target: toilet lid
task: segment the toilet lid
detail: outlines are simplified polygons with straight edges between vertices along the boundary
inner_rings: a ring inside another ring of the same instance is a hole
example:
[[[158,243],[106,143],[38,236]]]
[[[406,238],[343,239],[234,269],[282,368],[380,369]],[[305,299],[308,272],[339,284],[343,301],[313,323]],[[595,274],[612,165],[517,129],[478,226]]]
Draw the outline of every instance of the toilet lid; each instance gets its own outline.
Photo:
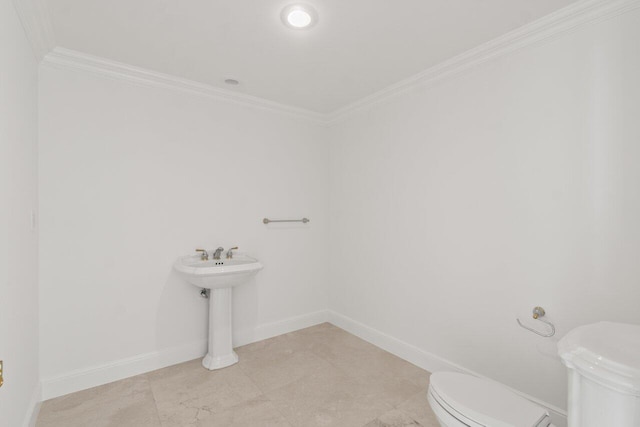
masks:
[[[501,384],[490,380],[477,378],[470,375],[451,372],[439,372],[431,375],[430,386],[435,393],[450,407],[467,418],[482,426],[499,427],[537,427],[543,419],[547,418],[548,414],[545,409],[519,396]]]

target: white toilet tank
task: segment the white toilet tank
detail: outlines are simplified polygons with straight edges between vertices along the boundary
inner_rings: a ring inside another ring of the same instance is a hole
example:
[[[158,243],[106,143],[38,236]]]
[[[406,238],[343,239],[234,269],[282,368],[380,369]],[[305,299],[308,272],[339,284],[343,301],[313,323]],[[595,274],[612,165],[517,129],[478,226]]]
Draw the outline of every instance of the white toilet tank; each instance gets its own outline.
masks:
[[[576,328],[563,337],[558,344],[559,353],[569,372],[568,427],[640,427],[640,325],[636,325],[606,322],[601,322]]]

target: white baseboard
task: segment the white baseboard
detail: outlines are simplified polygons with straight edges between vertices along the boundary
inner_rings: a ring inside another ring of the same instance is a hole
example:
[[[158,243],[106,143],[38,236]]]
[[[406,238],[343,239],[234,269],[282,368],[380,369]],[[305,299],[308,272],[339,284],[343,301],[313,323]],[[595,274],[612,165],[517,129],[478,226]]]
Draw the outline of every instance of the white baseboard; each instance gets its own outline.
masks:
[[[41,405],[41,385],[39,382],[34,389],[28,410],[25,416],[23,423],[23,427],[35,427],[40,409]]]
[[[381,348],[430,372],[447,371],[460,372],[482,378],[486,377],[463,367],[391,336],[329,309],[327,316],[328,322]],[[555,427],[567,427],[567,415],[566,411],[517,390],[511,389],[516,393],[529,400],[546,408],[549,412]]]
[[[457,371],[480,377],[485,377],[461,366],[391,336],[331,310],[323,310],[261,325],[252,330],[238,331],[234,334],[234,346],[241,346],[326,322],[329,322],[385,350],[430,372],[445,371]],[[115,361],[91,368],[77,370],[42,381],[42,399],[45,400],[137,375],[204,356],[206,352],[206,341],[199,341],[178,347],[144,354]],[[548,409],[556,427],[566,427],[566,411],[514,389],[518,394]],[[39,407],[39,389],[33,404],[32,416],[28,419],[34,423],[24,425],[30,427],[34,425]]]
[[[42,380],[42,399],[46,400],[105,384],[148,372],[175,364],[201,357],[205,354],[207,342],[203,340],[176,347],[152,352],[114,361],[97,366],[73,371]]]
[[[282,320],[261,325],[254,329],[242,331],[236,331],[234,334],[234,347],[240,346],[263,340],[305,328],[320,324],[329,321],[329,310],[322,310],[298,316],[292,317]]]
[[[97,366],[73,371],[42,380],[42,401],[116,381],[205,356],[207,345],[207,341],[203,340],[172,348],[152,352],[110,362]],[[328,321],[328,311],[323,310],[262,325],[249,331],[242,331],[234,333],[234,346],[239,346],[262,340]]]

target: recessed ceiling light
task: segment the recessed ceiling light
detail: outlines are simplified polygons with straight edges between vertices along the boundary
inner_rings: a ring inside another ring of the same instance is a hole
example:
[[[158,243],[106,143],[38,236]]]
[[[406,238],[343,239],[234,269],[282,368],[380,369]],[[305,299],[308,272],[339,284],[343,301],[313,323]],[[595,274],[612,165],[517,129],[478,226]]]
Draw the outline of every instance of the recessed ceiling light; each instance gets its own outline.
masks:
[[[283,9],[281,16],[281,18],[284,24],[291,28],[300,29],[308,28],[314,25],[317,21],[317,15],[315,11],[311,6],[304,4],[291,4]]]
[[[230,79],[225,79],[224,81],[226,84],[235,86],[239,84],[239,81],[235,79],[232,79],[228,78]]]

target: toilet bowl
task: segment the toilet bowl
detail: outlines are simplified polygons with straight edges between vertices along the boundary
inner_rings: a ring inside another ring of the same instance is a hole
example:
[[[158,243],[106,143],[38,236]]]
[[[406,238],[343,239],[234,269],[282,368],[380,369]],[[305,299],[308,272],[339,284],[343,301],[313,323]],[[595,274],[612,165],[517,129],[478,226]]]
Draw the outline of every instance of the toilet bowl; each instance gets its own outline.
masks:
[[[559,355],[569,371],[568,427],[640,427],[640,325],[606,322],[600,322],[575,328],[558,342]],[[553,427],[545,409],[521,397],[499,383],[463,374],[450,372],[432,373],[428,394],[428,400],[442,427]]]
[[[439,372],[431,375],[430,385],[428,392],[428,401],[442,427],[554,427],[550,420],[548,412],[543,408],[516,394],[499,383],[493,381],[455,372]]]

